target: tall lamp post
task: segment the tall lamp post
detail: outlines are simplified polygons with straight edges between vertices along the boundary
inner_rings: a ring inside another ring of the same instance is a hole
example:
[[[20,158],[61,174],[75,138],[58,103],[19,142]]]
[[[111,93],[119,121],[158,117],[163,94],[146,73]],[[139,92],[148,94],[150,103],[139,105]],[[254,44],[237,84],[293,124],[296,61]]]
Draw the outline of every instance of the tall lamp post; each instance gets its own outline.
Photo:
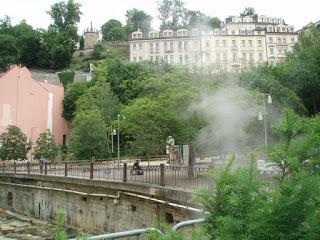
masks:
[[[111,142],[112,148],[111,146],[112,152],[113,154],[114,151],[113,137],[113,135],[114,137],[117,133],[116,129],[113,129],[111,132]]]
[[[37,127],[32,127],[31,130],[31,140],[30,138],[31,144],[31,154],[30,161],[32,164],[33,156],[33,144],[34,146],[33,139],[33,131],[36,130],[38,131],[40,129]]]
[[[264,143],[266,148],[268,145],[267,128],[266,117],[267,113],[266,108],[266,101],[265,97],[267,96],[267,102],[268,104],[272,104],[272,99],[270,95],[271,94],[268,94],[262,93],[263,99],[263,112],[260,111],[258,116],[258,120],[260,121],[264,121]]]
[[[119,114],[117,116],[118,124],[117,139],[117,148],[118,164],[120,167],[120,118],[125,119],[125,117]]]

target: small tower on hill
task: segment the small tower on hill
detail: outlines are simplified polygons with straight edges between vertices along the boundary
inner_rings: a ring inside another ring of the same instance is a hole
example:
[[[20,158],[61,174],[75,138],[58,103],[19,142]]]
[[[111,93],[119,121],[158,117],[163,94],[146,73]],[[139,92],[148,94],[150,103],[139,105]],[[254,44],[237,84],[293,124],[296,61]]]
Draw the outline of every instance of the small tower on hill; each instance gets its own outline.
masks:
[[[85,29],[83,36],[84,34],[84,49],[93,49],[94,45],[98,43],[99,39],[99,32],[98,30],[93,28],[92,26],[92,22],[91,21],[90,28]]]

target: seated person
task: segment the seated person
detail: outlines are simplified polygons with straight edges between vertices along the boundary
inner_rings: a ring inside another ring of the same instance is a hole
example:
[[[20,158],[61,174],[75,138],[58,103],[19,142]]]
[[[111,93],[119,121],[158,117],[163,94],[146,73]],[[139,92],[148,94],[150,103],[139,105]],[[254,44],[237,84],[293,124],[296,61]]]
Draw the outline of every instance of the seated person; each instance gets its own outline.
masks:
[[[141,170],[142,168],[139,164],[139,159],[138,161],[137,159],[133,165],[133,169],[136,170]]]

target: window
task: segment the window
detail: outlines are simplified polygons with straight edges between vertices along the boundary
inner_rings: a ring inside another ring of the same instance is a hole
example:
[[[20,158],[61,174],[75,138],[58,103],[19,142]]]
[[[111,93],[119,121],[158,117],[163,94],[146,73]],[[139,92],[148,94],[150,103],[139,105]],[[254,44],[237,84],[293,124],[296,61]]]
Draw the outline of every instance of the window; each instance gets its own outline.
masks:
[[[170,63],[173,64],[174,62],[174,55],[170,55]]]
[[[133,50],[136,50],[136,46],[138,45],[134,44],[133,45]]]
[[[219,47],[220,43],[219,44],[219,40],[215,40],[215,46],[218,47]]]
[[[165,55],[164,58],[164,62],[167,63],[168,63],[168,55]]]
[[[281,38],[278,38],[278,43],[281,43]]]
[[[268,27],[268,31],[271,32],[272,32],[272,27]]]
[[[180,52],[182,49],[182,42],[180,40],[178,43],[178,48]]]
[[[270,55],[273,55],[274,53],[274,49],[272,48],[270,48]]]
[[[211,58],[209,51],[208,53],[207,51],[206,56],[207,61],[210,61],[210,56]]]
[[[206,47],[210,47],[210,41],[208,40],[206,40]]]
[[[249,60],[251,64],[252,62],[253,64],[253,53],[250,53],[249,59],[251,60]]]
[[[263,60],[263,56],[262,52],[259,52],[259,61],[262,61]]]
[[[258,46],[261,47],[262,45],[262,41],[260,40],[258,40]]]
[[[153,62],[154,61],[154,57],[152,56],[150,56],[150,61]]]
[[[226,63],[227,63],[227,53],[223,53],[223,62]]]
[[[233,57],[233,62],[236,62],[237,60],[237,56],[234,52]]]
[[[173,51],[174,49],[174,42],[170,42],[170,51]]]
[[[271,37],[269,37],[269,43],[273,43],[273,38]]]
[[[294,43],[295,41],[295,39],[293,38],[291,38],[291,43]]]
[[[282,55],[282,49],[278,49],[279,55]]]
[[[139,60],[140,62],[144,60],[143,59],[140,55]]]
[[[283,38],[282,40],[285,45],[286,43],[286,38]]]
[[[245,40],[241,40],[242,47],[245,47]]]
[[[249,40],[249,46],[252,47],[253,46],[252,41],[253,40]]]
[[[143,48],[143,44],[141,43],[139,43],[139,50],[142,50]]]
[[[235,30],[233,30],[231,31],[232,35],[235,35]]]
[[[220,53],[217,53],[216,56],[216,64],[220,64]]]
[[[198,45],[198,41],[194,41],[193,43],[194,47],[197,47]]]
[[[286,49],[284,49],[284,54],[287,54],[288,52],[288,50]]]
[[[184,41],[184,50],[187,51],[188,49],[188,42],[186,41]]]
[[[282,27],[282,32],[286,32],[286,28],[284,27]]]
[[[223,42],[223,47],[226,47],[227,44],[225,39],[224,41],[223,39],[222,44]]]
[[[246,55],[246,53],[242,53],[242,62],[245,63],[247,62]]]
[[[150,53],[153,53],[154,51],[153,47],[153,43],[151,43],[149,44],[150,48]]]
[[[179,55],[179,63],[182,64],[183,64],[183,59],[182,55]]]
[[[159,52],[159,43],[156,43],[156,52]]]
[[[189,59],[188,55],[186,55],[184,56],[185,60],[185,64],[188,64],[189,63]]]
[[[232,46],[235,47],[236,47],[236,40],[232,40]]]
[[[168,42],[164,42],[164,50],[167,51],[168,51]]]

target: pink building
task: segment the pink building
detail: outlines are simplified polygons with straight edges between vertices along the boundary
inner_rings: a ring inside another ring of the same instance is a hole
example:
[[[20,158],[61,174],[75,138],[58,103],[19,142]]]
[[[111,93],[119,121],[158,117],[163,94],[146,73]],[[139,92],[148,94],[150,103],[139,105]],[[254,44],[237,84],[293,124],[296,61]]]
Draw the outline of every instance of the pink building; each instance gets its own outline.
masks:
[[[66,122],[61,116],[63,108],[62,104],[64,93],[63,87],[33,80],[30,72],[27,68],[23,67],[22,68],[15,65],[6,72],[0,75],[0,133],[4,132],[8,125],[14,125],[19,127],[34,144],[40,134],[50,128],[55,137],[55,142],[58,144],[64,144],[66,140],[67,128]]]

